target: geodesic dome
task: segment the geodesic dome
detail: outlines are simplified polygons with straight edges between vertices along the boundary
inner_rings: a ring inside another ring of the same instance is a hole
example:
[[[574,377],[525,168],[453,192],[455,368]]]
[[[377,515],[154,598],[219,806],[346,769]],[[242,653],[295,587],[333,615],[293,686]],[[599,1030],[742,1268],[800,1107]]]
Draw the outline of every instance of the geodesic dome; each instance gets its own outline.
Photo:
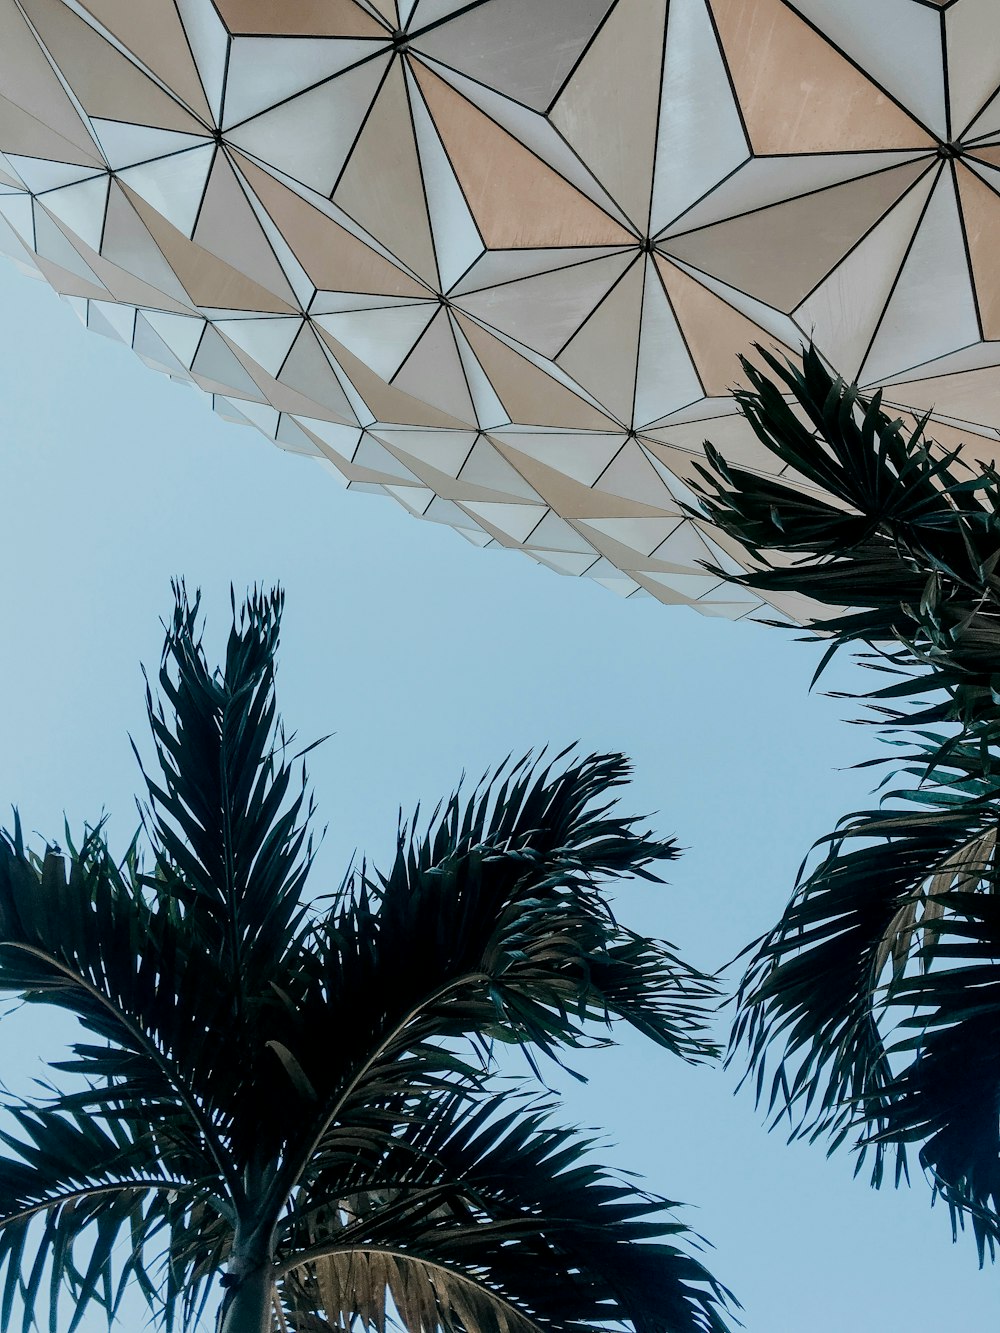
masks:
[[[739,555],[680,508],[706,435],[731,459],[764,469],[769,464],[729,399],[739,353],[755,342],[793,350],[812,335],[834,366],[908,409],[936,408],[940,435],[992,456],[1000,417],[1000,201],[1000,9],[982,0],[376,0],[0,0],[0,244],[68,297],[88,326],[126,341],[147,364],[200,385],[225,417],[252,423],[286,449],[326,459],[350,487],[392,495],[414,514],[454,526],[475,543],[520,547],[558,571],[592,576],[614,589],[739,617],[758,605],[699,567]]]

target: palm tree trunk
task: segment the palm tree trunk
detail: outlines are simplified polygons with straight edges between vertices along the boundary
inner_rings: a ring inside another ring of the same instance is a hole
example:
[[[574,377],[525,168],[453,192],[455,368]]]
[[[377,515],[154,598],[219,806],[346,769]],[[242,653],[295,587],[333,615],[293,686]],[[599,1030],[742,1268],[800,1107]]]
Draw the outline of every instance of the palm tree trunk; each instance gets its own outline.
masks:
[[[220,1313],[219,1333],[271,1333],[272,1327],[273,1293],[274,1289],[272,1272],[270,1263],[264,1263],[246,1271],[237,1284],[228,1289]]]

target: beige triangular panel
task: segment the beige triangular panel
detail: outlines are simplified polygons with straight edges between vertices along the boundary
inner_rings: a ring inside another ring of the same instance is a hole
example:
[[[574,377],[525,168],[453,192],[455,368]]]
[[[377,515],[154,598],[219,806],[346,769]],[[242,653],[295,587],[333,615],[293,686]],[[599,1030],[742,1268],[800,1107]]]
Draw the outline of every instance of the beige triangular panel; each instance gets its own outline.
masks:
[[[102,236],[101,253],[106,260],[136,276],[146,283],[181,302],[187,302],[191,295],[184,287],[135,207],[136,198],[127,196],[127,189],[113,181],[109,192],[105,225]],[[163,227],[168,226],[159,216],[146,209]]]
[[[796,320],[806,336],[816,340],[841,374],[851,379],[857,374],[915,231],[935,177],[929,172],[858,245],[795,312]]]
[[[619,0],[553,105],[550,117],[631,220],[641,235],[648,231],[663,48],[666,0]]]
[[[126,169],[118,173],[118,178],[185,236],[190,236],[196,222],[216,152],[214,143],[207,143],[202,146]]]
[[[215,391],[237,396],[256,397],[259,391],[256,385],[219,333],[210,324],[204,331],[191,367],[193,373],[202,380],[218,387]]]
[[[439,308],[437,303],[424,302],[314,316],[315,321],[384,379],[390,380],[412,350]]]
[[[3,99],[43,124],[52,132],[73,145],[85,161],[100,165],[99,153],[72,103],[23,17],[14,5],[0,5],[0,51],[3,57]],[[4,149],[9,150],[13,146],[5,142]]]
[[[42,206],[36,202],[35,207],[35,248],[39,256],[58,265],[95,286],[101,286],[100,280],[92,268],[87,264],[60,227],[46,212]]]
[[[598,491],[591,485],[583,485],[559,470],[553,469],[531,455],[504,441],[497,439],[491,432],[491,438],[516,469],[552,507],[557,513],[572,519],[645,516],[662,517],[662,509],[606,491]]]
[[[657,267],[707,395],[725,394],[742,381],[736,353],[750,354],[752,345],[757,342],[774,347],[775,339],[674,265],[657,255]]]
[[[894,385],[891,391],[891,399],[922,412],[932,410],[947,416],[972,421],[1000,422],[1000,372],[995,367],[923,380],[909,384]],[[941,432],[933,423],[927,430],[932,437]]]
[[[318,287],[333,290],[364,292],[404,297],[426,297],[427,289],[304,199],[237,153],[240,167],[257,196],[282,233],[302,267]]]
[[[466,317],[457,315],[459,325],[512,420],[528,424],[586,429],[606,429],[611,423],[608,418]]]
[[[618,252],[609,257],[511,282],[454,298],[456,306],[546,356],[554,357],[586,320],[618,280],[629,263],[634,261],[634,252]]]
[[[692,460],[704,464],[704,443],[707,439],[729,461],[737,465],[757,470],[766,466],[769,456],[741,413],[727,418],[666,426],[643,432],[643,443],[673,474],[689,478],[693,475]]]
[[[297,337],[282,366],[279,378],[281,382],[335,414],[343,420],[351,422],[354,415],[345,394],[325,352],[312,329],[305,325]]]
[[[420,162],[425,198],[433,236],[442,292],[448,291],[469,271],[484,252],[484,243],[466,202],[459,183],[419,91],[410,75],[408,79],[409,101]]]
[[[701,386],[688,349],[666,295],[652,257],[647,257],[636,380],[636,388],[633,418],[636,426],[644,426],[701,397]]]
[[[266,318],[247,318],[216,321],[216,326],[229,342],[238,346],[271,376],[277,376],[302,326],[302,320],[295,317],[270,316]]]
[[[359,131],[385,72],[387,57],[367,62],[259,115],[227,132],[227,141],[264,162],[278,164],[283,172],[324,195],[329,195],[356,141]]]
[[[974,120],[1000,87],[1000,12],[993,0],[962,0],[948,7],[945,17],[953,138],[963,137],[970,122]]]
[[[317,330],[352,384],[377,421],[389,424],[396,423],[437,428],[467,428],[468,423],[452,417],[386,383],[325,330],[317,325]]]
[[[682,216],[665,229],[664,236],[670,237],[693,231],[777,204],[891,169],[919,159],[931,166],[935,160],[925,149],[898,152],[838,153],[794,156],[756,157],[746,162],[728,178],[720,182]]]
[[[471,5],[466,12],[416,38],[414,49],[470,76],[537,111],[545,111],[611,7],[614,0],[547,0],[503,0],[502,4]]]
[[[673,499],[664,489],[663,483],[636,441],[629,439],[596,482],[595,487],[598,491],[605,492],[660,509],[666,504],[671,509],[675,508]]]
[[[480,364],[453,314],[451,318],[452,332],[460,357],[479,426],[484,430],[508,424],[510,417],[499,398],[486,372]]]
[[[224,152],[220,150],[216,155],[198,217],[197,226],[193,236],[194,242],[216,255],[225,255],[232,265],[247,276],[253,275],[254,279],[289,305],[295,305],[295,296]]]
[[[29,157],[46,158],[96,169],[102,166],[99,149],[92,143],[84,150],[0,95],[0,141],[8,155],[22,154]]]
[[[463,507],[471,513],[504,544],[524,542],[545,515],[546,508],[531,504],[481,503],[465,502]]]
[[[100,251],[108,194],[109,177],[102,175],[63,188],[47,192],[41,199],[44,207],[93,250]]]
[[[780,0],[711,0],[711,6],[754,151],[760,154],[849,151],[930,147],[934,141],[897,105]]]
[[[452,478],[458,476],[477,439],[476,432],[465,430],[446,431],[379,428],[374,432],[397,452],[405,454],[422,465],[427,465],[433,472]]]
[[[607,295],[557,358],[558,364],[571,375],[619,421],[631,424],[633,411],[645,265],[640,257]]]
[[[330,79],[384,49],[383,43],[363,40],[322,41],[312,37],[237,37],[232,43],[226,79],[223,121],[224,126],[231,127]]]
[[[922,379],[934,378],[959,372],[1000,366],[1000,341],[976,343],[922,364],[916,376],[911,370],[894,377],[887,377],[884,382],[888,387],[898,383],[910,383],[916,378]],[[994,427],[978,427],[987,434],[995,437]],[[929,432],[933,434],[939,423],[937,418]],[[886,398],[891,397],[887,390]]]
[[[215,0],[216,6],[230,31],[234,33],[267,35],[345,37],[388,37],[388,30],[352,0]]]
[[[562,178],[420,62],[413,62],[412,68],[483,237],[491,248],[526,246],[611,245],[630,243],[630,235]]]
[[[588,530],[595,530],[627,547],[633,548],[639,555],[650,556],[678,526],[679,519],[676,515],[662,518],[638,517],[588,520]]]
[[[205,137],[180,132],[115,120],[106,120],[94,117],[92,123],[109,166],[115,171],[137,164],[164,157],[204,143]]]
[[[660,243],[663,250],[782,310],[791,310],[805,298],[841,260],[855,243],[879,221],[928,167],[922,159],[912,163],[773,206],[687,235],[675,236]],[[809,245],[801,242],[808,235]]]
[[[123,189],[173,271],[195,304],[206,308],[255,310],[264,313],[293,313],[293,307],[212,254],[191,244],[186,237],[152,209],[123,183]]]
[[[962,212],[971,261],[977,300],[984,338],[991,340],[1000,338],[1000,272],[998,268],[1000,237],[1000,197],[974,174],[959,167],[957,174]]]
[[[551,122],[544,116],[478,82],[455,71],[444,68],[433,60],[420,61],[444,78],[445,82],[535,156],[545,162],[559,175],[621,225],[629,227],[629,222],[616,203]]]
[[[476,425],[477,419],[447,313],[442,307],[438,312],[393,379],[393,387],[426,401],[457,419]]]
[[[979,340],[980,333],[961,220],[951,171],[943,169],[931,194],[917,232],[861,372],[863,382],[872,383],[951,350]]]
[[[588,557],[587,563],[592,563],[596,555],[593,547],[576,528],[550,510],[546,516],[532,532],[528,544],[533,551],[542,550],[550,552],[577,553]],[[581,572],[577,566],[572,572]]]
[[[649,233],[656,234],[682,213],[716,183],[726,178],[750,152],[713,26],[706,10],[706,0],[670,0],[667,17],[667,43],[661,99]]]
[[[840,0],[795,0],[795,8],[920,120],[935,134],[947,138],[947,122],[942,54],[941,17],[931,5],[916,0]]]
[[[114,34],[125,48],[130,51],[180,97],[195,114],[207,120],[211,116],[191,53],[173,0],[144,0],[141,5],[134,0],[81,0],[82,5],[97,21]]]
[[[530,500],[538,500],[538,494],[513,467],[508,460],[481,436],[474,446],[460,473],[460,479],[476,487],[507,494]]]
[[[213,120],[219,124],[229,45],[229,37],[214,4],[204,5],[201,0],[173,0],[179,13]]]
[[[625,435],[593,432],[571,434],[549,431],[537,432],[496,430],[490,432],[490,438],[523,454],[530,456],[558,474],[563,474],[584,486],[591,486],[606,468],[625,442]]]
[[[49,283],[65,296],[76,296],[89,299],[107,299],[108,291],[103,287],[73,271],[46,259],[37,254],[34,259],[38,269]]]
[[[362,129],[355,148],[334,191],[333,201],[426,281],[436,286],[438,279],[418,155],[416,149],[402,68],[398,61],[392,64]]]
[[[127,120],[195,134],[201,127],[198,120],[85,22],[58,0],[21,0],[25,10],[76,96],[88,114],[109,119]]]

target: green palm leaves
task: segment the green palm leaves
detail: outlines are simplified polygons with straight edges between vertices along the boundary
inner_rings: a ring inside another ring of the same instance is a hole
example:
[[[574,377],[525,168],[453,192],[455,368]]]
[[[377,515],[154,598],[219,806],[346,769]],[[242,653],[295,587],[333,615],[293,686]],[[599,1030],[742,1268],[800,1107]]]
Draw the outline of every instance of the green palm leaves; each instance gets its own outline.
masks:
[[[389,871],[355,870],[330,899],[306,900],[311,806],[277,717],[273,681],[282,598],[256,594],[236,613],[222,670],[210,671],[198,637],[198,609],[179,588],[158,679],[162,706],[147,697],[158,771],[148,777],[147,865],[136,846],[117,864],[98,829],[68,855],[27,851],[18,828],[0,843],[0,987],[77,1014],[88,1034],[58,1068],[86,1082],[40,1107],[14,1106],[0,1173],[0,1264],[3,1326],[23,1300],[26,1324],[47,1295],[55,1330],[60,1287],[72,1294],[71,1331],[93,1303],[115,1312],[126,1284],[137,1283],[169,1326],[194,1324],[222,1275],[224,1333],[317,1332],[358,1324],[382,1331],[394,1313],[411,1332],[572,1333],[622,1319],[642,1333],[723,1331],[726,1294],[695,1258],[667,1202],[642,1193],[594,1163],[589,1142],[552,1122],[550,1106],[499,1094],[491,1072],[494,1043],[518,1043],[532,1061],[606,1038],[608,1026],[624,1020],[687,1061],[712,1056],[703,1021],[714,987],[661,943],[632,933],[612,916],[603,887],[624,875],[657,879],[653,868],[676,852],[618,813],[612,798],[628,772],[620,755],[506,764],[463,802],[453,795],[423,828],[402,828]]]
[[[852,814],[821,844],[818,864],[802,878],[779,924],[757,944],[742,987],[735,1042],[747,1046],[759,1096],[790,1119],[795,1133],[830,1136],[833,1146],[853,1135],[861,1155],[874,1154],[873,1182],[881,1183],[887,1154],[895,1154],[897,1176],[906,1169],[906,1148],[919,1144],[919,1160],[952,1208],[953,1222],[970,1218],[982,1256],[1000,1233],[1000,877],[995,850],[1000,801],[1000,479],[990,467],[974,472],[924,439],[924,421],[910,431],[852,386],[830,375],[813,349],[799,368],[762,353],[773,378],[744,362],[751,389],[736,395],[761,442],[816,489],[811,494],[730,466],[712,450],[702,489],[706,511],[755,558],[748,586],[806,596],[811,626],[835,649],[847,643],[872,645],[864,660],[882,683],[863,696],[890,744],[903,747],[903,758],[879,807]]]

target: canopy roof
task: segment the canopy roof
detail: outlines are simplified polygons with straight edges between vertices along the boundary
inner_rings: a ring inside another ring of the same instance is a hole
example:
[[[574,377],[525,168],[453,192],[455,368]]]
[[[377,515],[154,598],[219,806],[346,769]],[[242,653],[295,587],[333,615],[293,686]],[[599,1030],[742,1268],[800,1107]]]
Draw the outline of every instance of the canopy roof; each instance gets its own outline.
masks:
[[[699,565],[733,561],[709,529],[682,516],[688,480],[706,435],[733,460],[768,467],[729,397],[740,353],[756,342],[794,350],[811,335],[834,365],[909,410],[935,409],[945,441],[967,439],[974,456],[994,456],[1000,404],[1000,10],[992,0],[411,0],[0,0],[0,245],[67,296],[88,326],[126,341],[147,364],[201,385],[225,417],[252,423],[286,449],[325,458],[352,488],[391,494],[413,513],[454,526],[476,543],[520,547],[558,571],[592,576],[616,590],[739,617],[757,608]]]

